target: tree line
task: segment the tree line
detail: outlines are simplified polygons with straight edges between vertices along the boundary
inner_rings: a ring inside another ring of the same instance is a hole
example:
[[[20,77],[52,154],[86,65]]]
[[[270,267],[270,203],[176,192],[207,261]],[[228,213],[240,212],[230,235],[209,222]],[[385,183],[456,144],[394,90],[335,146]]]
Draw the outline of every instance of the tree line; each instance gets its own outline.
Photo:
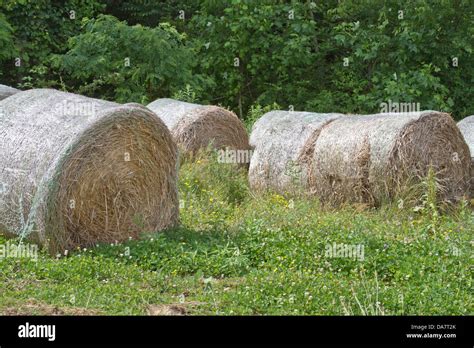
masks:
[[[231,108],[244,119],[250,117],[256,108],[275,108],[325,112],[364,113],[380,112],[380,103],[419,103],[421,108],[448,111],[457,119],[474,114],[474,61],[473,57],[474,27],[474,2],[469,0],[359,1],[203,0],[132,1],[114,0],[3,0],[0,7],[0,82],[19,88],[49,87],[120,102],[148,102],[161,97],[173,97],[187,101],[218,104]]]

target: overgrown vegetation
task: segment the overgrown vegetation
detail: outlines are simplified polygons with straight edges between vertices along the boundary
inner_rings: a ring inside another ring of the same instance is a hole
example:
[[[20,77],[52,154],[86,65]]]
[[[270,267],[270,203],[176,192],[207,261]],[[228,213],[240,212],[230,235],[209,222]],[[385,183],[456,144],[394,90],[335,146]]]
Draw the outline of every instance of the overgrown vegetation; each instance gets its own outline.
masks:
[[[184,162],[180,171],[181,226],[163,233],[143,235],[143,239],[122,244],[104,245],[88,250],[72,250],[55,258],[41,252],[38,261],[14,258],[0,259],[0,313],[59,313],[144,314],[155,308],[177,308],[190,314],[358,314],[362,315],[441,314],[472,314],[473,302],[470,263],[474,225],[473,215],[466,201],[448,213],[434,212],[431,188],[427,186],[421,206],[387,205],[377,210],[353,205],[337,211],[322,207],[316,200],[289,199],[279,195],[253,196],[248,190],[245,170],[217,162],[215,158],[203,156],[192,163]],[[326,248],[335,244],[364,245],[363,261],[360,257],[329,257]],[[0,243],[8,243],[2,237]]]
[[[69,42],[69,51],[64,56],[55,56],[55,61],[58,66],[73,78],[81,82],[79,92],[96,95],[119,102],[135,100],[145,103],[151,102],[153,97],[157,95],[169,95],[176,91],[188,81],[192,81],[191,63],[191,56],[188,49],[183,44],[186,35],[178,33],[170,24],[164,23],[153,29],[137,25],[132,27],[123,22],[118,21],[115,17],[102,15],[94,20],[84,20],[85,33],[71,38]]]
[[[196,102],[219,104],[229,107],[244,119],[253,104],[268,105],[276,103],[285,109],[326,112],[366,113],[379,112],[381,102],[419,103],[421,109],[431,109],[451,112],[457,120],[474,113],[472,81],[474,77],[473,45],[474,31],[474,2],[467,0],[430,2],[423,0],[401,3],[397,1],[296,1],[264,0],[149,1],[97,0],[56,2],[49,0],[5,0],[0,7],[0,31],[2,83],[16,87],[55,87],[111,100],[143,102],[160,97],[169,97],[190,85],[196,90]],[[130,67],[124,64],[125,58],[130,58]],[[16,67],[17,57],[22,63]]]

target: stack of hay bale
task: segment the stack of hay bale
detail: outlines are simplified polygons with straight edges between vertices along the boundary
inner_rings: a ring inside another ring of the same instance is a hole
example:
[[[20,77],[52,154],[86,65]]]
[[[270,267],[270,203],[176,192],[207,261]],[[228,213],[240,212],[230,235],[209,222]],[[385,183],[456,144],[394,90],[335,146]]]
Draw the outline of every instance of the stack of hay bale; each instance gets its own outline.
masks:
[[[177,174],[177,148],[168,129],[156,115],[146,108],[138,104],[121,105],[49,89],[34,89],[14,94],[0,102],[0,140],[2,147],[0,154],[0,231],[12,235],[18,235],[44,245],[52,252],[94,245],[99,242],[114,242],[138,237],[141,232],[162,230],[178,222]]]
[[[214,148],[219,149],[229,148],[239,150],[249,150],[248,135],[244,126],[238,117],[233,113],[223,108],[215,106],[206,106],[179,101],[165,98],[166,99],[159,99],[149,104],[147,107],[158,115],[163,121],[169,129],[175,141],[184,153],[192,154],[212,144]]]
[[[287,113],[283,116],[282,112],[273,112],[265,115],[254,126],[251,137],[251,143],[255,148],[250,167],[249,179],[251,187],[257,190],[262,188],[280,192],[289,180],[281,179],[282,168],[286,168],[289,162],[300,161],[301,172],[299,185],[306,191],[317,196],[321,201],[333,204],[350,203],[364,203],[375,205],[392,198],[426,177],[430,168],[433,168],[440,187],[440,198],[446,200],[456,200],[465,194],[469,185],[470,158],[469,149],[455,123],[449,114],[433,111],[425,111],[411,113],[364,115],[353,115],[349,116],[300,113]]]
[[[284,194],[311,194],[328,204],[359,203],[377,205],[396,196],[424,179],[432,167],[440,188],[439,195],[441,199],[452,201],[464,196],[470,187],[474,116],[461,121],[458,128],[449,114],[433,111],[363,115],[321,114],[305,112],[271,111],[255,122],[249,142],[245,127],[235,114],[216,106],[204,106],[167,99],[160,99],[150,104],[149,109],[138,104],[121,105],[48,89],[35,89],[23,92],[4,89],[9,96],[0,102],[0,232],[27,238],[44,245],[52,252],[94,245],[99,242],[115,242],[137,237],[144,231],[158,231],[175,225],[178,219],[177,174],[178,145],[187,153],[191,154],[212,144],[216,149],[229,148],[239,150],[253,149],[249,172],[250,187],[257,192],[272,191]],[[465,140],[471,144],[471,153]]]

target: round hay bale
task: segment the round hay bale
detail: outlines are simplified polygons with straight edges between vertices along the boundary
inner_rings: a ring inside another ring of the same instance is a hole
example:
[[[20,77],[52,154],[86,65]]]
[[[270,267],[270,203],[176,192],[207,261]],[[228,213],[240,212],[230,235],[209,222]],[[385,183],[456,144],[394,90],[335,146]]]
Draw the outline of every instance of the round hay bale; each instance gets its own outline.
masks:
[[[250,138],[250,144],[253,150],[249,171],[249,182],[252,190],[259,192],[272,191],[283,194],[295,194],[302,193],[307,189],[309,171],[313,169],[310,164],[312,158],[313,145],[321,130],[330,123],[343,115],[339,114],[321,114],[306,112],[280,111],[272,111],[262,116],[253,126]]]
[[[0,83],[0,100],[2,100],[16,93],[20,92],[20,90],[4,85],[1,85]]]
[[[0,155],[0,231],[12,235],[19,235],[46,246],[52,252],[90,246],[100,242],[115,242],[137,237],[144,231],[156,231],[174,225],[178,218],[177,179],[177,149],[166,126],[153,112],[138,104],[122,105],[49,89],[35,89],[18,93],[0,102],[0,140],[2,144]]]
[[[470,150],[471,160],[471,197],[474,197],[474,115],[465,118],[457,123],[458,126],[465,140],[468,145]]]
[[[322,130],[316,141],[312,164],[314,168],[311,189],[322,201],[335,204],[346,203],[364,203],[376,206],[381,202],[395,197],[398,193],[409,192],[413,185],[426,177],[431,166],[434,170],[439,188],[439,198],[445,200],[455,200],[467,193],[470,161],[468,147],[455,123],[449,114],[433,111],[348,116],[334,121]]]
[[[238,150],[249,150],[248,135],[243,124],[235,114],[223,108],[215,106],[206,106],[179,101],[165,98],[166,99],[159,99],[146,106],[153,111],[160,117],[170,130],[173,137],[180,148],[186,153],[194,153],[200,149],[205,148],[212,143],[214,148],[219,149],[228,148]]]
[[[458,126],[465,140],[469,147],[472,160],[473,160],[474,163],[474,115],[465,118],[457,123]]]

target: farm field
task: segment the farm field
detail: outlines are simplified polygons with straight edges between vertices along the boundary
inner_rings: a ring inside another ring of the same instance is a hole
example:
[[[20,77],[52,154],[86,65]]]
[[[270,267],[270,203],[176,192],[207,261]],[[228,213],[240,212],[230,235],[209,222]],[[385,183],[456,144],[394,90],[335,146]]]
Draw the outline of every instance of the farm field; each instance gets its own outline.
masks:
[[[473,258],[474,236],[474,1],[431,1],[169,0],[145,1],[116,0],[4,0],[0,4],[0,317],[23,321],[22,315],[99,316],[101,324],[82,327],[74,317],[70,336],[57,316],[37,325],[22,322],[12,326],[12,343],[23,343],[57,327],[52,322],[58,320],[58,345],[99,328],[106,344],[158,337],[154,329],[138,335],[132,322],[143,321],[137,317],[106,320],[108,316],[156,316],[146,321],[160,329],[160,344],[168,334],[174,344],[184,338],[199,342],[184,326],[177,326],[178,336],[160,326],[158,316],[209,316],[307,316],[304,321],[332,323],[339,334],[326,337],[333,343],[374,343],[377,334],[393,331],[377,341],[415,343],[433,339],[452,344],[465,344],[471,324],[441,333],[434,316],[458,316],[470,321],[474,314]],[[261,334],[259,325],[252,325],[264,341],[269,335],[280,343],[279,331],[291,334],[291,344],[302,338],[283,324],[284,331],[271,324],[270,335]],[[0,332],[0,348],[10,343],[5,329]],[[401,329],[383,324],[394,315]],[[324,341],[311,330],[306,332],[311,341]],[[419,326],[408,316],[427,316]],[[384,331],[364,323],[374,320]],[[127,321],[122,332],[114,322]],[[111,322],[111,335],[104,327]]]
[[[290,199],[273,193],[257,197],[248,190],[246,169],[216,162],[216,157],[202,156],[193,163],[182,163],[179,181],[181,226],[161,233],[144,233],[141,240],[70,251],[65,255],[55,257],[40,251],[37,261],[25,258],[1,258],[0,266],[0,315],[30,314],[167,315],[171,314],[206,315],[473,315],[472,255],[474,223],[471,202],[464,202],[446,211],[436,208],[428,180],[420,190],[421,200],[416,206],[399,200],[376,209],[357,204],[336,210],[322,206],[314,199]],[[0,246],[13,242],[0,235]]]

